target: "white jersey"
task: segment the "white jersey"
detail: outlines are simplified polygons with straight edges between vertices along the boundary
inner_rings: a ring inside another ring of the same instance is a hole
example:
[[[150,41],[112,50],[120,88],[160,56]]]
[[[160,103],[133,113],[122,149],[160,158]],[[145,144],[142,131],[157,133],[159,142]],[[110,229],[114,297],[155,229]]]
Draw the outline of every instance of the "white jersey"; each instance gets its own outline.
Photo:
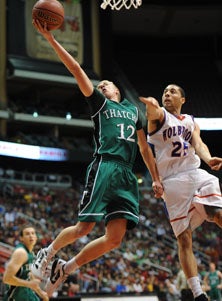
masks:
[[[195,151],[191,143],[192,134],[194,130],[195,126],[194,120],[192,116],[185,114],[178,116],[176,116],[170,113],[163,108],[164,114],[164,120],[160,128],[153,132],[148,134],[148,141],[154,151],[156,159],[158,169],[161,179],[171,176],[178,173],[198,168],[200,165],[200,159],[195,153]]]
[[[164,190],[162,198],[165,202],[170,222],[175,235],[177,237],[190,226],[192,231],[204,222],[205,220],[212,221],[212,217],[207,215],[204,205],[211,207],[213,206],[222,208],[222,203],[221,192],[218,178],[204,170],[200,169],[200,159],[195,153],[195,151],[191,144],[191,140],[195,125],[193,117],[185,114],[178,117],[168,112],[163,108],[165,118],[159,129],[154,132],[148,134],[148,142],[153,145],[157,163],[158,170],[161,177]]]

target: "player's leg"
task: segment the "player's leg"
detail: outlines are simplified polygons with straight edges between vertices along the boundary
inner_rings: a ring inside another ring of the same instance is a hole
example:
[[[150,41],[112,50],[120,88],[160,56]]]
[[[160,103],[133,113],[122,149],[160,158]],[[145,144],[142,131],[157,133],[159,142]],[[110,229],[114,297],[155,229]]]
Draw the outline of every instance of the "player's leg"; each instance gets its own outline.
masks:
[[[95,222],[78,222],[76,225],[68,227],[62,230],[55,239],[52,244],[53,248],[54,249],[56,253],[61,249],[64,247],[73,243],[78,239],[90,233],[94,226],[95,226]]]
[[[48,295],[51,296],[54,291],[60,286],[60,284],[66,280],[67,276],[81,266],[96,259],[100,257],[111,250],[118,247],[121,243],[126,231],[127,220],[123,219],[115,219],[110,221],[107,225],[106,230],[104,235],[90,242],[86,245],[84,247],[76,256],[67,262],[60,259],[55,260],[52,266],[52,270],[51,275],[47,282],[45,289]]]
[[[207,220],[211,222],[215,222],[218,226],[222,228],[222,200],[221,187],[219,181],[219,179],[213,175],[208,173],[207,172],[202,170],[198,170],[199,174],[196,180],[199,181],[198,187],[194,195],[194,202],[197,204],[203,204],[205,212],[207,216]]]
[[[99,164],[98,160],[94,160],[88,168],[87,173],[87,182],[79,206],[79,211],[78,218],[79,222],[75,225],[63,229],[53,242],[46,248],[42,249],[38,252],[37,257],[32,267],[32,271],[35,276],[39,278],[43,278],[46,273],[46,269],[50,261],[59,250],[64,247],[70,244],[75,242],[75,240],[83,236],[88,234],[92,229],[97,221],[100,221],[103,217],[103,211],[105,204],[101,202],[105,190],[105,186],[102,181],[105,176],[105,180],[104,180],[106,184],[108,178],[107,172],[103,171],[100,171],[102,164]],[[54,269],[56,264],[53,264]],[[61,262],[59,260],[59,265]]]
[[[125,219],[115,219],[110,221],[107,225],[106,230],[104,235],[90,242],[75,256],[77,264],[80,266],[95,259],[99,257],[113,249],[119,247],[125,234],[126,230],[127,220]]]
[[[192,234],[191,229],[188,228],[177,237],[178,247],[178,254],[180,262],[187,279],[198,275],[196,259],[195,259],[192,248]]]
[[[178,254],[181,266],[186,276],[188,284],[192,291],[195,299],[197,301],[203,301],[208,300],[201,287],[200,280],[198,276],[198,271],[196,259],[193,252],[192,243],[192,232],[190,228],[188,228],[177,237],[178,247]]]
[[[95,225],[95,222],[78,222],[76,225],[68,227],[62,230],[51,244],[47,247],[40,250],[37,255],[35,262],[33,262],[31,269],[32,272],[35,277],[42,279],[44,278],[46,271],[48,265],[51,260],[60,249],[70,244],[75,242],[77,239],[86,235],[90,232]]]
[[[207,214],[209,220],[216,223],[221,229],[222,227],[222,208],[213,206],[204,205],[205,210]]]

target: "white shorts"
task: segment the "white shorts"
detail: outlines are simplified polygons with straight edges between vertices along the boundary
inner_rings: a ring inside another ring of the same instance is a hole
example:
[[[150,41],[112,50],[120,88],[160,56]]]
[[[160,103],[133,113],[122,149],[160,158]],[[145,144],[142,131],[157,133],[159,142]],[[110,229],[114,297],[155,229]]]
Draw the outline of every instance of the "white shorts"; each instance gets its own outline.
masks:
[[[176,237],[189,227],[190,227],[192,231],[200,225],[206,220],[211,221],[208,219],[203,205],[222,207],[222,199],[220,186],[218,178],[202,169],[197,169],[180,173],[167,178],[162,181],[164,189],[163,199],[164,199],[172,228]]]

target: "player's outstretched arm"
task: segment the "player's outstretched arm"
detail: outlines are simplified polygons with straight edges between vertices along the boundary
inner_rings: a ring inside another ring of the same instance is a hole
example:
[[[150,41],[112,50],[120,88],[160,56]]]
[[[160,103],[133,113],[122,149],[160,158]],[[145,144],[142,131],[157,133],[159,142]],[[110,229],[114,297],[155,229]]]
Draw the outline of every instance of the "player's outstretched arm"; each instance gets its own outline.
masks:
[[[57,55],[62,62],[73,76],[74,76],[83,95],[87,97],[91,95],[93,92],[94,87],[91,81],[85,72],[81,67],[79,63],[68,53],[60,43],[56,40],[51,32],[47,30],[47,23],[45,23],[43,27],[40,22],[36,19],[33,19],[32,24],[33,22],[33,25],[36,29],[48,42],[54,50]]]
[[[146,106],[146,115],[147,119],[152,120],[158,120],[162,119],[164,113],[163,112],[163,111],[159,105],[158,101],[155,98],[151,97],[139,97],[139,100],[145,104]]]
[[[147,97],[141,96],[139,98],[140,101],[147,105],[153,106],[153,107],[157,108],[159,107],[159,103],[158,102],[154,97],[149,97],[151,96]]]
[[[163,187],[160,181],[159,174],[157,169],[156,162],[151,149],[146,140],[146,137],[143,129],[141,129],[137,131],[138,139],[138,144],[140,152],[144,162],[150,173],[153,183],[152,182],[152,187],[154,192],[154,196],[157,198],[159,198],[162,196],[163,192]]]
[[[212,170],[222,170],[222,158],[218,157],[212,157],[207,145],[203,142],[200,136],[200,129],[198,125],[198,124],[195,123],[195,129],[192,136],[192,144],[197,154]]]

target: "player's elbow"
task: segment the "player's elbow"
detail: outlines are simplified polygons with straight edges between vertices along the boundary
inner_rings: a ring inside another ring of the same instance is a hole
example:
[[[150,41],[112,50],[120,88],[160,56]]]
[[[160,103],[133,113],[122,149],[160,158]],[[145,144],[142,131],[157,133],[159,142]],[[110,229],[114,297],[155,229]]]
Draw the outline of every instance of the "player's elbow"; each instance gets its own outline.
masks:
[[[3,275],[3,276],[2,280],[4,284],[10,284],[10,278],[7,274],[6,271]]]

